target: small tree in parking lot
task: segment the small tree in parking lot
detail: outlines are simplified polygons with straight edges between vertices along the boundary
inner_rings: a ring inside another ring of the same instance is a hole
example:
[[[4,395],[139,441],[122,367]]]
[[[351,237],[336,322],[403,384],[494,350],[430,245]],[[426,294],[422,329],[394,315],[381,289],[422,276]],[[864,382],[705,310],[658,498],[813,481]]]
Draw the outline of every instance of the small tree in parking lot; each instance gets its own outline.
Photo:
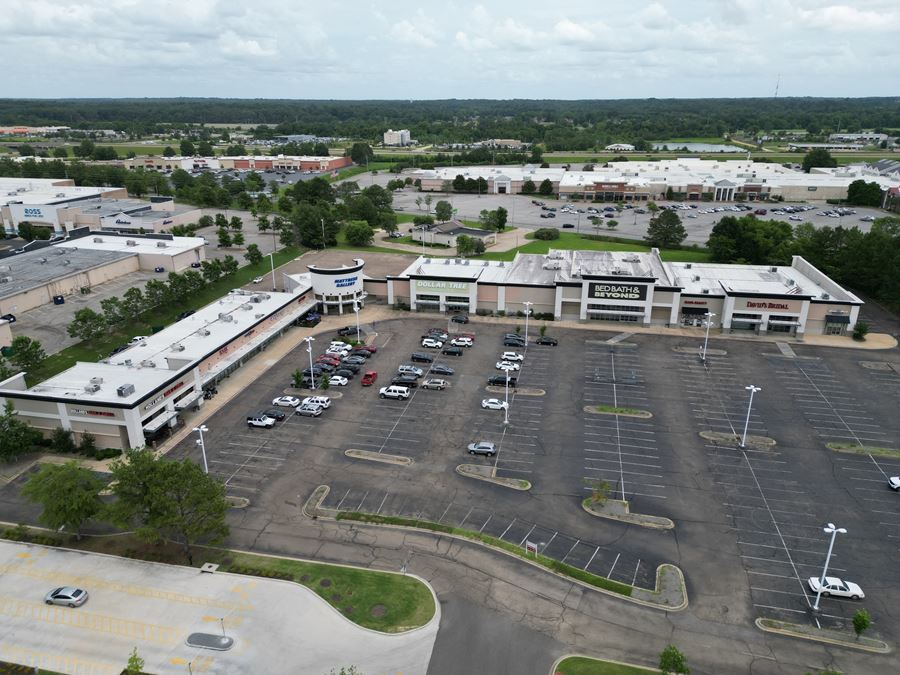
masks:
[[[322,375],[320,381],[320,387],[324,390],[328,390],[330,386],[330,380],[329,375],[326,373]]]
[[[675,646],[670,644],[661,652],[659,662],[659,670],[663,673],[682,675],[690,675],[690,669],[687,664],[685,656]]]
[[[585,481],[591,492],[589,499],[592,504],[601,506],[606,503],[611,490],[611,486],[608,481],[604,480],[603,481],[591,479]]]
[[[293,386],[296,388],[302,388],[304,379],[302,371],[299,369],[295,369],[291,375],[292,379]]]
[[[859,609],[853,616],[852,621],[854,630],[858,641],[862,633],[870,627],[871,623],[871,618],[866,609]]]
[[[539,333],[541,337],[545,336],[547,330],[547,326],[546,325],[542,325],[539,330]]]
[[[866,336],[870,330],[870,326],[867,322],[862,320],[858,320],[854,326],[852,336],[854,340],[859,341],[864,341]]]

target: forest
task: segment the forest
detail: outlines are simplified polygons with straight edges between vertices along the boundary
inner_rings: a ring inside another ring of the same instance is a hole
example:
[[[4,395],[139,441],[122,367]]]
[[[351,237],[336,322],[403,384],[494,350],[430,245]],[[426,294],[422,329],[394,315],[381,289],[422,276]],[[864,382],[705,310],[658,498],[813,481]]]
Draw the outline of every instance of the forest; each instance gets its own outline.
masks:
[[[82,129],[111,128],[137,137],[168,130],[168,125],[227,123],[254,129],[259,139],[292,132],[379,142],[386,128],[408,128],[413,138],[423,143],[464,143],[490,138],[511,138],[544,145],[546,150],[589,150],[609,143],[696,137],[717,138],[739,131],[750,137],[759,132],[783,129],[801,129],[817,135],[839,130],[900,129],[900,99],[887,97],[871,98],[654,99],[601,100],[471,100],[385,101],[205,99],[0,99],[0,125],[63,125]]]

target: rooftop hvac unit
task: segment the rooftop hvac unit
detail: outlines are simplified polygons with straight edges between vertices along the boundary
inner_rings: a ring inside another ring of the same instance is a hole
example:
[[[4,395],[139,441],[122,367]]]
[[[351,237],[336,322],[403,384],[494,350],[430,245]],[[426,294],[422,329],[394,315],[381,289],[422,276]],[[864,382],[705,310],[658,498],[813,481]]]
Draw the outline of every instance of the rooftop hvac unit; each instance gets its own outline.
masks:
[[[777,273],[778,269],[777,267],[773,266],[769,268],[769,271],[773,273]]]
[[[172,346],[172,350],[178,352],[184,351],[185,349],[184,345],[180,344],[175,344]]]
[[[126,246],[137,246],[137,242],[133,240],[126,240]]]
[[[692,268],[692,264],[690,263],[686,263],[685,266],[686,269],[690,269]]]
[[[144,360],[139,364],[143,367],[151,368],[155,368],[157,364],[153,361],[149,360]]]
[[[241,309],[246,311],[252,309],[252,305],[249,303],[244,303],[241,305]]]
[[[792,278],[787,278],[786,280],[786,284],[789,286],[794,286],[795,282]]]
[[[67,259],[63,261],[62,260],[62,265],[66,266],[71,264],[71,260]]]
[[[103,383],[103,378],[101,377],[93,377],[90,379],[90,383],[93,384],[99,385]]]
[[[693,275],[690,279],[694,282],[699,282],[700,280],[700,276],[698,275]]]
[[[167,243],[163,241],[158,241],[156,245],[159,248],[163,248],[167,247]]]
[[[94,237],[92,241],[94,242],[92,243],[103,243],[103,239],[100,237]]]
[[[132,365],[132,360],[130,359],[125,359],[124,361],[124,365],[128,366],[126,367],[131,367]]]
[[[488,267],[489,265],[489,261],[484,261],[483,264],[484,267]]]
[[[56,250],[56,255],[59,256],[65,255],[68,252],[63,248],[62,248],[57,251]],[[70,250],[76,250],[74,248]]]
[[[66,196],[64,192],[60,192],[62,193],[56,193],[56,195],[55,195],[57,198],[64,197]]]
[[[125,384],[117,387],[117,395],[120,397],[127,397],[135,392],[135,388],[133,384]]]
[[[710,293],[709,289],[702,289],[701,292],[703,294],[708,294]]]
[[[235,320],[231,314],[220,313],[219,315],[219,319],[224,322],[231,322]]]
[[[210,336],[210,331],[204,328],[198,331],[199,335],[206,337],[205,336]]]
[[[262,297],[258,295],[255,295],[250,298],[250,302],[255,303],[259,303],[262,301]]]
[[[449,265],[450,263],[450,259],[446,259],[444,262],[444,265]]]
[[[98,392],[101,388],[99,384],[95,384],[91,383],[92,384],[89,384],[84,387],[84,391],[88,393],[94,393]]]
[[[260,319],[266,316],[265,315],[264,313],[257,313],[254,315],[256,319]]]
[[[39,263],[42,264],[46,264],[48,261],[49,260],[45,257],[43,257],[39,259]]]
[[[8,276],[4,276],[6,277],[0,277],[0,283],[8,283],[12,281],[12,277]]]
[[[828,300],[831,297],[830,294],[826,293],[822,293],[822,299]]]

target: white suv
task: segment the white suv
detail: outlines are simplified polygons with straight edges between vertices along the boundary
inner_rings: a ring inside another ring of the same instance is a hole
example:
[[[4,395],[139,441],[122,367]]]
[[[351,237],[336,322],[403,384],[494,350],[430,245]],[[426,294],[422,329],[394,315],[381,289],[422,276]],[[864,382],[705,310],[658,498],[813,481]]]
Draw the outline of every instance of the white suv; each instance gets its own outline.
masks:
[[[303,399],[301,405],[306,406],[316,406],[325,409],[329,408],[331,404],[331,399],[326,396],[311,396]]]
[[[410,391],[408,387],[396,385],[381,388],[379,394],[381,398],[393,398],[402,400],[409,399]]]

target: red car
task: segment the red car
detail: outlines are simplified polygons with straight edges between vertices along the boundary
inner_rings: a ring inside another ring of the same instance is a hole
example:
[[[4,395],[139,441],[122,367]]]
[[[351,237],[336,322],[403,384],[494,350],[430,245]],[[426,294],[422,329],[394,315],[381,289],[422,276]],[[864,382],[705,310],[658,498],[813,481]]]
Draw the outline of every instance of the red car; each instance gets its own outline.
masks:
[[[373,371],[367,371],[363,376],[361,380],[361,386],[370,386],[376,382],[377,376],[377,372]]]
[[[336,367],[340,365],[341,363],[339,359],[331,357],[327,355],[323,355],[316,359],[316,363],[327,363]]]
[[[355,348],[355,349],[368,351],[369,353],[373,354],[377,353],[378,350],[376,346],[372,345],[361,345]]]

